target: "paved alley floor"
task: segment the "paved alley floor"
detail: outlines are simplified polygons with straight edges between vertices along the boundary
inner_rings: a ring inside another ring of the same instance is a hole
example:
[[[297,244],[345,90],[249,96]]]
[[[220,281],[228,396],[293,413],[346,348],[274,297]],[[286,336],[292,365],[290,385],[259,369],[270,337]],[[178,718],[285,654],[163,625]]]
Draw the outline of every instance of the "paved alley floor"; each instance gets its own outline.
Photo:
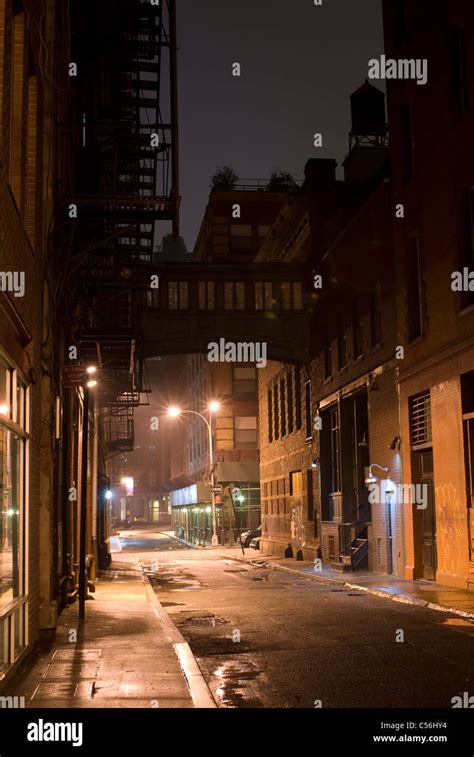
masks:
[[[391,601],[363,590],[363,580],[391,588],[393,592],[403,591],[402,582],[371,574],[321,575],[317,580],[309,580],[314,564],[270,558],[246,549],[244,559],[239,548],[194,549],[171,538],[169,534],[144,532],[121,533],[122,552],[114,557],[114,563],[132,557],[142,564],[163,607],[188,642],[218,706],[226,708],[316,707],[345,708],[451,708],[453,699],[466,693],[473,694],[474,664],[474,622],[450,612],[439,612],[424,602],[413,604]]]
[[[25,696],[27,707],[42,708],[110,708],[159,708],[190,708],[195,706],[174,646],[180,639],[172,639],[167,625],[159,619],[155,605],[149,599],[146,584],[134,565],[123,563],[119,568],[104,572],[97,582],[94,599],[86,601],[86,621],[82,632],[78,621],[78,604],[69,605],[62,613],[54,642],[42,643],[33,665],[25,676],[18,681],[10,695]]]

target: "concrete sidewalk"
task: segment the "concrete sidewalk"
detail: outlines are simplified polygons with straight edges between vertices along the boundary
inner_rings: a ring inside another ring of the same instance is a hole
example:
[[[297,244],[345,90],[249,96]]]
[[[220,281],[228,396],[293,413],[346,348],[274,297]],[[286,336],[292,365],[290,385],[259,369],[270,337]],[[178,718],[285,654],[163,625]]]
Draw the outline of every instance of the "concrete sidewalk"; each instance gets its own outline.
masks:
[[[446,612],[451,612],[466,618],[474,619],[474,591],[452,587],[443,586],[429,580],[407,580],[397,576],[358,571],[351,573],[342,573],[327,566],[323,566],[321,570],[316,571],[312,561],[299,561],[288,558],[280,558],[263,555],[251,562],[263,562],[277,569],[300,573],[310,579],[327,583],[332,583],[368,592],[384,598]]]
[[[28,670],[9,692],[9,696],[25,696],[27,708],[176,708],[215,707],[214,701],[187,644],[157,600],[147,578],[134,565],[122,563],[117,568],[103,572],[96,584],[95,599],[86,601],[86,621],[83,629],[79,627],[77,602],[63,610],[53,642],[43,642]]]

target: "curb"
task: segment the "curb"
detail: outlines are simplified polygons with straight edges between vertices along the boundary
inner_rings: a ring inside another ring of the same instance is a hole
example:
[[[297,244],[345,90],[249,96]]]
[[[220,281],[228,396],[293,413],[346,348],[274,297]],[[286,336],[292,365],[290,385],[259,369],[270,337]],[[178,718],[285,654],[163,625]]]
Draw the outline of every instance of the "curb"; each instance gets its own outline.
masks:
[[[169,641],[172,645],[180,663],[182,671],[187,683],[195,708],[218,708],[189,645],[157,598],[149,579],[143,570],[139,571],[145,586],[148,601],[152,605]]]
[[[408,597],[402,594],[394,594],[380,590],[328,577],[322,577],[306,573],[295,568],[284,566],[259,558],[259,560],[245,560],[245,562],[258,562],[263,563],[268,567],[290,573],[297,574],[311,580],[321,583],[337,585],[371,594],[382,598],[387,599],[401,603],[423,607],[445,613],[451,613],[470,620],[474,620],[474,613],[458,609],[416,598]]]

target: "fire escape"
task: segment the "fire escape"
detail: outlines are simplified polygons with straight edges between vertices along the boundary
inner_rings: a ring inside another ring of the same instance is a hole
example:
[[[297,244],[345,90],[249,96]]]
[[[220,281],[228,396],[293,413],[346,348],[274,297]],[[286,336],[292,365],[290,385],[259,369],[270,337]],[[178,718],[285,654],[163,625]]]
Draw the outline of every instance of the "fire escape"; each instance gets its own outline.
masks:
[[[152,265],[157,227],[160,222],[171,222],[174,235],[178,233],[179,207],[177,141],[176,54],[175,0],[165,0],[156,6],[146,0],[71,0],[71,59],[77,66],[77,77],[71,82],[74,92],[67,138],[73,145],[75,157],[73,168],[73,197],[62,197],[62,209],[71,219],[72,248],[70,277],[74,308],[72,325],[82,364],[96,364],[102,377],[96,390],[100,405],[106,408],[104,420],[108,453],[112,454],[133,449],[133,409],[140,404],[141,394],[147,391],[139,320],[144,284]]]

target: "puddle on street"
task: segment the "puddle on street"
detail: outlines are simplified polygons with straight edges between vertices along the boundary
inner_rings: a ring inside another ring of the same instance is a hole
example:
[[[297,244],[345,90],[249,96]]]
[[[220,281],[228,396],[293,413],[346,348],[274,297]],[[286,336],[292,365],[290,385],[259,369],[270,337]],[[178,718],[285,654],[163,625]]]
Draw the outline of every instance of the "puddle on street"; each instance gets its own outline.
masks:
[[[153,588],[171,592],[199,590],[202,588],[200,581],[190,574],[184,573],[179,570],[178,571],[157,572],[149,577]]]
[[[214,695],[220,707],[235,708],[244,708],[263,707],[263,703],[254,691],[257,680],[263,671],[256,668],[255,664],[250,660],[241,659],[222,662],[212,673]],[[214,682],[217,678],[218,683],[216,688]]]
[[[211,627],[213,628],[219,625],[223,625],[229,622],[221,618],[211,617],[213,618],[205,617],[201,617],[199,618],[193,618],[182,621],[180,625],[186,626],[207,627]]]

